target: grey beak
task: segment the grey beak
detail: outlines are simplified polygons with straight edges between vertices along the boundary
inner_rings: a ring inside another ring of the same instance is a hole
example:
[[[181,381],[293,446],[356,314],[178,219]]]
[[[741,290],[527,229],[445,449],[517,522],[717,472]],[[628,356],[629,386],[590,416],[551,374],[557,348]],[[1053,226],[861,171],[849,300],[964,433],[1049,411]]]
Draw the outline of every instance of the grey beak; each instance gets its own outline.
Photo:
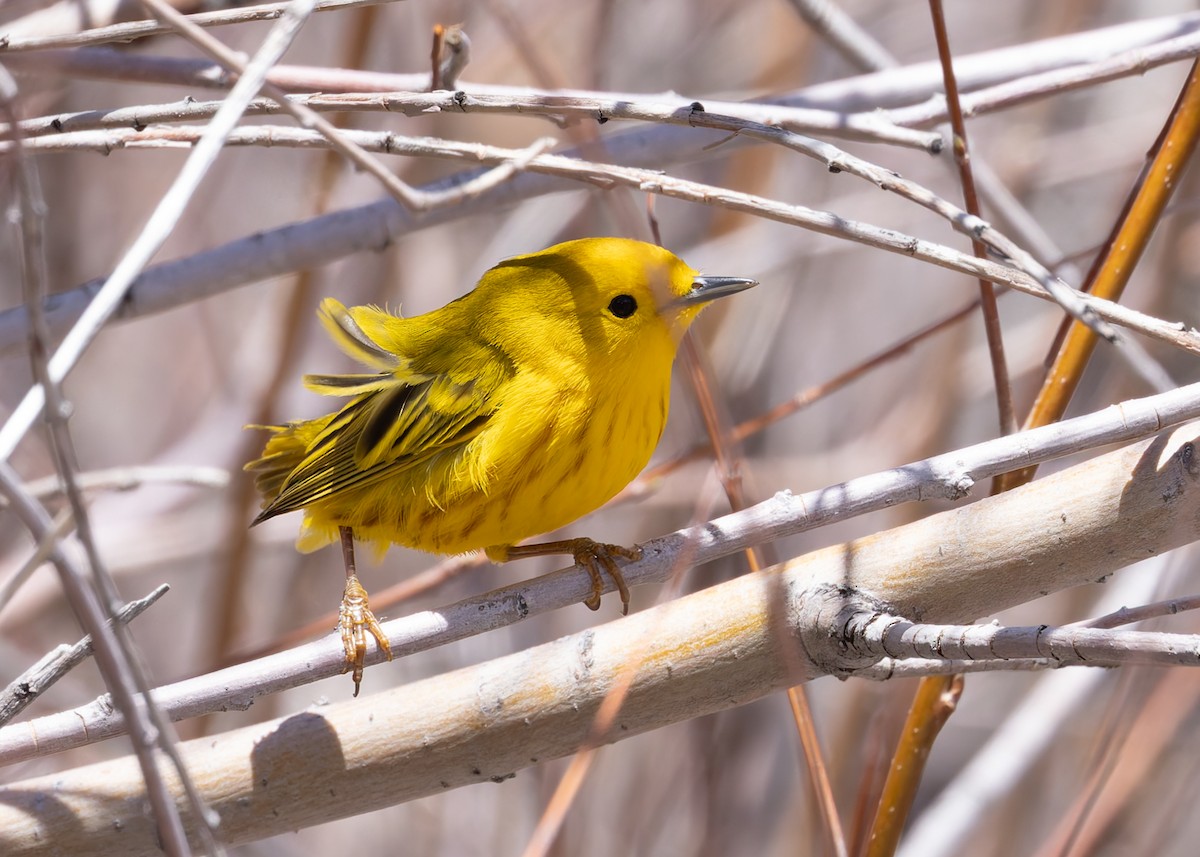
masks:
[[[746,290],[758,284],[756,280],[745,278],[717,276],[697,276],[693,281],[691,291],[675,300],[675,305],[682,307],[700,305],[710,301]]]

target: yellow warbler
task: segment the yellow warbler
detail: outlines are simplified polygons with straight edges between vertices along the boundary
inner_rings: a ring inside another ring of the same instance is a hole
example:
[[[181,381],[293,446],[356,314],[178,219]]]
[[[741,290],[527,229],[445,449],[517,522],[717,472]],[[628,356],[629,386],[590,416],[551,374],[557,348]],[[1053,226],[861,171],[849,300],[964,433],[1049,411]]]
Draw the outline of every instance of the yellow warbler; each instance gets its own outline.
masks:
[[[297,548],[307,552],[341,538],[348,576],[339,625],[357,695],[369,631],[390,660],[390,647],[372,614],[353,565],[353,539],[449,554],[483,548],[493,561],[553,553],[569,554],[592,575],[593,593],[585,603],[596,610],[604,587],[600,566],[614,579],[627,611],[629,595],[614,558],[636,559],[640,551],[578,539],[517,547],[517,541],[562,527],[607,502],[635,477],[651,457],[667,418],[671,366],[680,337],[707,301],[754,286],[751,279],[702,276],[661,247],[629,239],[588,237],[504,261],[485,273],[473,291],[435,311],[405,319],[371,306],[348,308],[328,297],[319,315],[340,348],[372,370],[363,374],[306,376],[305,385],[318,393],[352,398],[339,411],[316,419],[273,426],[262,457],[248,464],[265,502],[254,524],[282,513],[305,510]]]

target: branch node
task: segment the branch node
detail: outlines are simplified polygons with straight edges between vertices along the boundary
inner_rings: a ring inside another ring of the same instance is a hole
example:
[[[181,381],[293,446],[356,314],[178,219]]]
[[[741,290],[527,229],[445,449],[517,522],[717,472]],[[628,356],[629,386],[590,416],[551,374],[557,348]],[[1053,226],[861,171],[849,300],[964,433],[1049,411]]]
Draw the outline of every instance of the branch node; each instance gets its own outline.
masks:
[[[858,645],[865,637],[865,627],[880,618],[895,620],[881,603],[849,586],[822,585],[805,589],[789,602],[789,608],[793,613],[789,624],[796,629],[800,644],[814,664],[829,674],[845,679],[857,671],[874,665],[884,657],[884,652],[872,652]]]

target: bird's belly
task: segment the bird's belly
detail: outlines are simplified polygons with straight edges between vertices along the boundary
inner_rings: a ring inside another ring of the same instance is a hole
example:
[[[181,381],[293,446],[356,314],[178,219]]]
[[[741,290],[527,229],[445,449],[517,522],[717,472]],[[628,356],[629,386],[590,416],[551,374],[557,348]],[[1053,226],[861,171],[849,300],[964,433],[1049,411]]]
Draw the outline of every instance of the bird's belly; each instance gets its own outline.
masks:
[[[632,480],[650,459],[665,424],[670,379],[648,395],[626,395],[608,403],[583,396],[556,395],[557,406],[549,416],[544,409],[510,407],[495,414],[487,427],[463,447],[435,456],[404,480],[375,483],[351,494],[331,498],[308,508],[304,530],[314,536],[310,548],[335,539],[338,526],[352,526],[359,541],[375,542],[381,549],[393,543],[433,553],[452,554],[513,543],[560,528],[605,504]],[[533,412],[545,418],[534,421],[525,417]]]
[[[404,544],[436,553],[457,553],[499,545],[508,545],[564,526],[603,505],[629,483],[649,461],[665,424],[669,387],[665,386],[653,396],[624,396],[608,402],[559,394],[554,412],[536,423],[522,418],[534,409],[513,408],[494,417],[494,423],[463,448],[461,455],[435,462],[425,492],[418,491],[408,499]],[[473,473],[475,478],[463,478],[463,473]]]
[[[560,528],[597,509],[622,490],[648,462],[661,434],[666,405],[654,402],[645,408],[622,403],[610,408],[592,407],[575,409],[574,413],[560,412],[556,421],[526,435],[528,442],[489,456],[488,478],[468,492],[446,498],[444,516],[430,516],[430,526],[415,536],[423,542],[433,542],[432,551],[452,553],[498,545],[507,545]],[[489,439],[480,435],[480,451],[487,455]]]

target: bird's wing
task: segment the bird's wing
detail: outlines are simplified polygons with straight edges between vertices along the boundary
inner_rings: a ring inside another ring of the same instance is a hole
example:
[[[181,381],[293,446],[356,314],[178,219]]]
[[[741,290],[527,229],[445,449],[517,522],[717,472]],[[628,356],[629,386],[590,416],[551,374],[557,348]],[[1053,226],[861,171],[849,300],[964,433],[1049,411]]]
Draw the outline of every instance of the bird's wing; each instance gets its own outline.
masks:
[[[509,361],[486,344],[463,335],[415,356],[395,355],[375,344],[342,306],[328,300],[324,308],[341,332],[338,344],[376,368],[391,362],[391,370],[373,374],[307,376],[306,385],[319,393],[354,396],[308,444],[303,457],[283,482],[276,497],[260,514],[259,520],[306,507],[319,500],[399,475],[438,453],[466,444],[481,431],[498,405],[498,392],[515,371]]]

